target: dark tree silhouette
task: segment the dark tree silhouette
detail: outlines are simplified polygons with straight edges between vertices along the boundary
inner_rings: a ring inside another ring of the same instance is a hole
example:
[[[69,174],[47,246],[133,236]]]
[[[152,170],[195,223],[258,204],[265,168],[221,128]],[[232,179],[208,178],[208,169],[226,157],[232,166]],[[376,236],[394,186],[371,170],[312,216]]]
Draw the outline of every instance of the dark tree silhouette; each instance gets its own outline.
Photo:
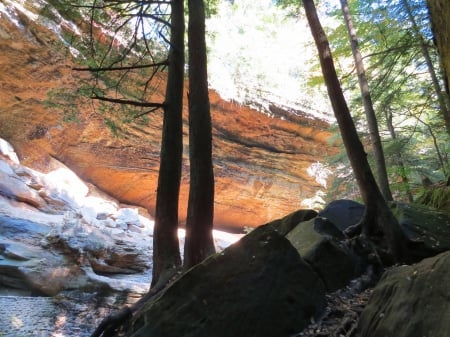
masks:
[[[91,55],[101,54],[97,66],[75,69],[90,71],[96,75],[96,80],[91,93],[91,98],[99,101],[130,106],[140,109],[148,109],[134,115],[135,119],[162,107],[164,112],[155,216],[152,287],[160,283],[165,283],[181,266],[178,236],[178,204],[181,175],[183,143],[182,138],[182,115],[185,66],[184,49],[184,2],[180,0],[168,1],[153,1],[137,2],[132,0],[104,2],[93,0],[91,6],[85,6],[91,10],[91,26],[99,25],[96,19],[102,11],[111,10],[118,15],[108,27],[113,34],[106,46],[96,43],[93,38],[95,29],[91,29]],[[207,77],[205,30],[205,1],[194,0],[188,2],[189,28],[188,34],[189,64],[189,138],[190,180],[184,265],[188,268],[215,252],[212,234],[214,202],[214,179],[212,159],[212,142],[211,121]],[[164,102],[150,102],[145,93],[152,85],[152,80],[161,69],[167,67],[167,84]],[[136,95],[130,98],[125,94],[133,85],[133,78],[144,69],[148,70],[148,79],[145,83],[140,99],[135,99]],[[130,36],[126,46],[115,46],[121,38],[116,38],[122,30]],[[101,76],[106,73],[121,74],[107,80],[114,85],[108,88],[104,86]],[[169,49],[167,58],[161,60],[161,45],[167,45]],[[112,88],[115,95],[110,95]]]
[[[320,62],[328,93],[346,151],[348,156],[363,200],[366,206],[366,210],[360,225],[361,225],[364,236],[376,244],[385,255],[388,263],[407,260],[407,253],[406,240],[396,219],[389,208],[378,187],[370,167],[362,144],[359,138],[337,76],[328,40],[318,17],[316,8],[313,0],[303,0],[303,4],[312,34],[314,38],[318,51]]]
[[[156,203],[155,222],[153,237],[153,254],[152,287],[160,281],[165,282],[181,265],[181,258],[179,249],[178,230],[178,205],[181,175],[183,144],[182,139],[182,119],[185,57],[184,56],[184,0],[173,0],[171,6],[171,30],[166,97],[164,108],[164,113],[160,160],[160,165]]]
[[[189,15],[188,38],[189,62],[189,145],[190,169],[190,184],[186,230],[184,265],[188,268],[198,263],[211,254],[215,252],[214,243],[212,235],[214,206],[214,179],[212,157],[212,137],[210,107],[208,92],[206,48],[205,35],[205,10],[203,0],[188,0]]]

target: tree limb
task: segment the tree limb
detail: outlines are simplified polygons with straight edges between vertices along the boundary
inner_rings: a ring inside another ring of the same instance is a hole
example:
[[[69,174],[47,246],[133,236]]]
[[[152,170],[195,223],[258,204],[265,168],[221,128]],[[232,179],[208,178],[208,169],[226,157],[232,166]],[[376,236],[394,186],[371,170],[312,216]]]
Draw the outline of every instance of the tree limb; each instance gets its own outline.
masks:
[[[109,98],[107,97],[99,96],[95,94],[90,98],[108,102],[122,104],[140,107],[161,108],[165,107],[165,103],[147,102],[142,102],[130,100],[122,99]]]
[[[72,68],[72,70],[77,71],[88,71],[92,72],[111,71],[116,71],[131,70],[135,69],[152,68],[152,67],[156,68],[162,66],[166,66],[168,65],[168,61],[166,60],[161,62],[156,63],[139,65],[128,66],[112,67],[88,67],[84,68],[80,67],[76,67]]]

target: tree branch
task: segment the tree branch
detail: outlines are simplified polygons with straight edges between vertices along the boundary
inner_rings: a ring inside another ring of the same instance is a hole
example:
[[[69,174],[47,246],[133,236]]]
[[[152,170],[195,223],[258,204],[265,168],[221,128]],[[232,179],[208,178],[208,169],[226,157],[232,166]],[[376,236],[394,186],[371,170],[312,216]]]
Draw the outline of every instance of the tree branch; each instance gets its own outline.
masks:
[[[106,102],[122,104],[140,107],[158,108],[162,108],[166,105],[165,103],[147,102],[142,102],[130,100],[122,99],[118,99],[100,96],[96,95],[98,94],[92,94],[94,95],[90,98],[92,99],[96,99],[102,101],[106,101]]]
[[[162,66],[167,66],[168,64],[168,60],[166,60],[161,62],[149,64],[139,65],[128,66],[114,67],[89,67],[85,68],[77,67],[72,68],[72,70],[77,71],[88,71],[92,72],[111,71],[116,71],[131,70],[135,69],[152,68],[152,67],[156,68]]]

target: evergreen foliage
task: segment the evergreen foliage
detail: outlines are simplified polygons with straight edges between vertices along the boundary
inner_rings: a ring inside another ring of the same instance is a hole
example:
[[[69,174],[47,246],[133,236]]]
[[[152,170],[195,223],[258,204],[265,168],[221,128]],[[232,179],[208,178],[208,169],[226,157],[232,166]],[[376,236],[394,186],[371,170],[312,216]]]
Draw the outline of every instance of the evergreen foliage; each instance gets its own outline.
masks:
[[[449,136],[445,129],[445,123],[442,117],[441,108],[423,53],[421,41],[425,42],[435,69],[439,69],[439,59],[433,44],[426,2],[419,0],[407,0],[414,17],[414,22],[408,17],[404,1],[389,2],[367,1],[355,1],[348,1],[358,34],[360,46],[367,69],[367,75],[383,142],[392,190],[396,199],[408,200],[412,191],[416,190],[424,176],[435,182],[446,179],[449,172]],[[343,20],[341,25],[334,28],[330,34],[330,41],[338,59],[341,80],[351,103],[351,111],[359,126],[360,135],[364,139],[368,137],[362,115],[362,106],[352,63],[350,62],[351,50],[347,38]],[[339,19],[342,15],[339,9],[330,7],[328,13]],[[337,197],[342,191],[329,192],[331,197]],[[370,161],[372,159],[370,148],[366,146]],[[418,32],[413,29],[413,24],[417,24]],[[342,181],[338,174],[336,180]],[[441,85],[443,80],[439,78]]]

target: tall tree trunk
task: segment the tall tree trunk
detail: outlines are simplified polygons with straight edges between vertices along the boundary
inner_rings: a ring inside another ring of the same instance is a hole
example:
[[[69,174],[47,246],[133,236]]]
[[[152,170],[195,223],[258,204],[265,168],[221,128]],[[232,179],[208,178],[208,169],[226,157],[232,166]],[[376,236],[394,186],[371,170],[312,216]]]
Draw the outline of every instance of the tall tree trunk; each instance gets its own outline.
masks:
[[[385,160],[382,144],[375,112],[374,109],[363,62],[355,29],[352,20],[348,5],[347,0],[341,0],[341,6],[349,37],[358,77],[363,103],[365,113],[368,126],[374,156],[379,187],[384,197],[387,201],[392,201],[392,196],[389,184]]]
[[[182,115],[184,80],[184,0],[173,0],[171,7],[171,33],[168,75],[163,123],[161,151],[160,156],[160,164],[156,202],[155,221],[153,240],[153,265],[152,286],[156,285],[159,280],[163,281],[181,266],[181,260],[178,236],[178,205],[181,175],[183,145],[182,140]]]
[[[421,46],[421,50],[427,66],[428,71],[430,75],[435,93],[437,97],[440,109],[445,125],[447,133],[450,134],[450,102],[449,97],[446,91],[442,89],[435,70],[428,48],[427,44],[417,24],[410,6],[407,0],[402,0],[402,4],[405,9],[413,29],[415,36],[418,40]]]
[[[407,197],[409,202],[413,202],[413,196],[409,184],[409,180],[405,163],[403,159],[403,154],[399,151],[400,152],[396,153],[397,159],[396,158],[399,168],[399,174],[401,178],[403,188]],[[385,111],[386,123],[387,127],[389,131],[390,135],[393,140],[397,140],[397,134],[394,127],[393,120],[393,115],[389,108]]]
[[[381,239],[377,243],[381,246],[386,246],[388,254],[392,256],[395,261],[401,261],[407,258],[406,242],[399,225],[389,208],[380,191],[370,168],[363,146],[359,138],[340,85],[336,72],[328,40],[319,20],[313,0],[303,0],[303,3],[311,31],[317,47],[322,70],[333,109],[348,156],[363,200],[366,206],[366,211],[362,221],[363,232],[365,236],[376,240]]]
[[[190,184],[186,230],[186,236],[184,258],[184,266],[188,268],[200,262],[206,257],[215,252],[214,242],[212,237],[214,202],[214,179],[212,157],[212,136],[210,106],[208,92],[205,29],[205,12],[203,0],[188,0],[189,15],[188,36],[189,62],[189,144],[190,166]]]

